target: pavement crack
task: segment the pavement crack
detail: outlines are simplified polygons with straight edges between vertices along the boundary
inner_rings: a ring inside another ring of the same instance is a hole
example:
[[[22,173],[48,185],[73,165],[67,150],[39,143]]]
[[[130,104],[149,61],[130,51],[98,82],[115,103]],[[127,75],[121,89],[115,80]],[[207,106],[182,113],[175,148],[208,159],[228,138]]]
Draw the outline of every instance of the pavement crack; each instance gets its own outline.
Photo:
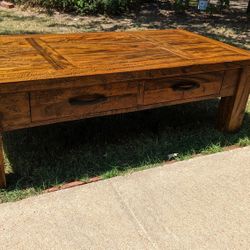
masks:
[[[152,239],[144,226],[137,217],[133,210],[132,209],[129,205],[124,199],[118,189],[114,186],[112,182],[111,181],[111,186],[115,192],[119,200],[124,206],[125,210],[126,209],[132,220],[133,221],[134,221],[141,230],[141,232],[144,234],[139,233],[146,238],[150,243],[152,245],[153,249],[160,249],[157,244],[157,243],[152,240],[154,239]]]

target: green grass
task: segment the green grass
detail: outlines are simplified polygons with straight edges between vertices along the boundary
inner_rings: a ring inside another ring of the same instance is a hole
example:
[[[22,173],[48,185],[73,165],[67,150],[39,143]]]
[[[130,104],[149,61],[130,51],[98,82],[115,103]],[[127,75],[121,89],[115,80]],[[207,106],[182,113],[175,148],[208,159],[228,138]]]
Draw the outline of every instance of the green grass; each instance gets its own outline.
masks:
[[[24,4],[28,6],[36,6],[45,8],[51,11],[51,9],[73,13],[93,13],[104,14],[102,13],[111,14],[118,14],[122,13],[127,12],[132,9],[139,8],[141,4],[147,1],[145,0],[90,0],[92,1],[86,0],[13,0],[11,1],[17,4]]]
[[[96,176],[101,176],[106,179],[132,171],[145,169],[164,162],[168,160],[168,155],[172,153],[178,153],[178,160],[188,159],[195,154],[209,154],[222,151],[223,147],[233,145],[245,146],[250,145],[250,105],[248,108],[242,129],[237,133],[233,134],[221,133],[214,129],[215,117],[218,103],[216,100],[173,106],[152,110],[127,114],[96,118],[79,121],[46,126],[4,133],[4,147],[7,160],[7,169],[9,173],[7,176],[8,188],[0,192],[0,202],[14,201],[36,194],[49,187],[73,180],[84,180]]]
[[[47,188],[74,180],[86,180],[95,176],[100,176],[108,178],[156,166],[168,160],[168,154],[178,153],[177,160],[185,160],[196,154],[209,154],[222,151],[223,147],[232,145],[245,146],[250,145],[250,103],[249,103],[242,129],[238,133],[232,134],[219,133],[214,127],[218,103],[217,99],[210,101],[193,103],[128,114],[103,117],[74,122],[58,124],[4,133],[4,143],[8,188],[0,191],[0,203],[19,200],[40,193]],[[41,33],[53,33],[101,30],[118,30],[156,28],[162,29],[179,27],[200,32],[206,35],[246,48],[250,48],[248,32],[249,28],[243,14],[236,21],[229,16],[207,17],[201,20],[201,16],[192,15],[183,17],[177,17],[170,12],[159,14],[158,7],[152,6],[150,8],[149,16],[146,11],[136,16],[126,16],[114,19],[103,16],[93,17],[85,17],[62,15],[49,16],[30,12],[0,10],[0,34]]]

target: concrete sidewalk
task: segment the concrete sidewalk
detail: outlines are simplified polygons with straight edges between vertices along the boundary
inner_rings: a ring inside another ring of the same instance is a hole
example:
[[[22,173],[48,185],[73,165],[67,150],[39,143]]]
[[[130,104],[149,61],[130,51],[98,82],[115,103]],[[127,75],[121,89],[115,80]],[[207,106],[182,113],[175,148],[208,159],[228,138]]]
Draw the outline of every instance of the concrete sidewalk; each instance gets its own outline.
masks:
[[[37,249],[139,249],[221,249],[249,249],[250,245],[250,146],[246,148],[200,157],[139,172],[122,177],[115,178],[79,187],[38,196],[14,203],[8,203],[0,205],[0,249]]]

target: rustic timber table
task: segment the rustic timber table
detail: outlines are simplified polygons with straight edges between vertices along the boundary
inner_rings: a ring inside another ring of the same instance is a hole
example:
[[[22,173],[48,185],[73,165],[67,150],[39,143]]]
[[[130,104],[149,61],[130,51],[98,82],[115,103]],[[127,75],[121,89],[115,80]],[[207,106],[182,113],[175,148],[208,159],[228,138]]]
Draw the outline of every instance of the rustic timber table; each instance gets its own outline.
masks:
[[[97,33],[89,33],[77,34],[0,36],[0,124],[1,132],[30,127],[90,117],[148,109],[168,105],[221,97],[218,119],[218,128],[223,131],[235,131],[241,126],[250,89],[250,53],[208,38],[182,30],[164,30],[160,31]],[[0,186],[5,187],[4,161],[1,140],[0,167]]]

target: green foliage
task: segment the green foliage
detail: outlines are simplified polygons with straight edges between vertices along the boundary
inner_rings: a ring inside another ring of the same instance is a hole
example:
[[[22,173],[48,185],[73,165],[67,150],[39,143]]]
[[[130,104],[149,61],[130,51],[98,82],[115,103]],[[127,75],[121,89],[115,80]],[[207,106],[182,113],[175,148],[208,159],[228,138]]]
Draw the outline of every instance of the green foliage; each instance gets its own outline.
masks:
[[[222,8],[228,8],[230,4],[230,0],[219,0],[219,6]]]
[[[145,0],[12,0],[17,4],[22,4],[30,6],[41,6],[49,10],[54,9],[62,11],[82,13],[97,13],[118,14],[127,11],[131,9],[135,9],[139,8],[142,3],[147,1]]]
[[[186,10],[185,9],[189,7],[189,2],[191,1],[187,0],[175,0],[174,4],[174,8],[177,14],[178,13],[182,13]]]

